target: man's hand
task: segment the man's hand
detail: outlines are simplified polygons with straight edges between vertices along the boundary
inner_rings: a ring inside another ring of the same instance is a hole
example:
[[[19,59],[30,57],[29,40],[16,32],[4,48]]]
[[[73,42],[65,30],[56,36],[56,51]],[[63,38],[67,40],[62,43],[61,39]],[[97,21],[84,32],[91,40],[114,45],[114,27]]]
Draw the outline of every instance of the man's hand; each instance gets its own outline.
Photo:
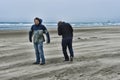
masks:
[[[32,39],[28,40],[31,42],[32,42]]]
[[[29,31],[29,41],[32,42],[32,36],[33,32],[31,31]]]
[[[45,43],[50,44],[50,40],[46,40],[48,41]]]
[[[47,44],[50,44],[50,42],[47,42]]]

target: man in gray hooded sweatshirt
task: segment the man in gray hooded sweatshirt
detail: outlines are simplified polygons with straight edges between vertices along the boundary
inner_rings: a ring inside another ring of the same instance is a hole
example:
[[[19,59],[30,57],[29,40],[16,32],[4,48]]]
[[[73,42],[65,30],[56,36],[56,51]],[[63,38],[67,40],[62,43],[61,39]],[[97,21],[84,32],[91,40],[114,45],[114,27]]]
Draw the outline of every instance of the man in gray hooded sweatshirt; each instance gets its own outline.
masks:
[[[36,62],[32,63],[34,64],[38,64],[43,65],[45,64],[45,60],[43,48],[43,43],[45,40],[43,35],[45,32],[47,39],[47,43],[50,43],[50,38],[49,33],[45,26],[43,25],[42,24],[42,19],[36,17],[34,20],[34,23],[36,24],[32,25],[31,29],[29,33],[29,41],[32,42],[32,40],[33,40],[34,48],[35,48],[36,58]],[[40,64],[40,58],[42,60]],[[31,38],[33,37],[33,39]]]

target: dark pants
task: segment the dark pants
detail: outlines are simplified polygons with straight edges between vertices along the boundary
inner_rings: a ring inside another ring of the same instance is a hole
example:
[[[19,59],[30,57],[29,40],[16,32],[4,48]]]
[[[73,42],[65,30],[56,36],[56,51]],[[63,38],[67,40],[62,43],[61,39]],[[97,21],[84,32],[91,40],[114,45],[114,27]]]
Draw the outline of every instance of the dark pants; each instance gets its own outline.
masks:
[[[67,47],[69,49],[70,57],[74,57],[74,55],[72,45],[72,38],[63,38],[62,41],[62,48],[65,59],[65,60],[69,60],[69,57],[67,53]]]

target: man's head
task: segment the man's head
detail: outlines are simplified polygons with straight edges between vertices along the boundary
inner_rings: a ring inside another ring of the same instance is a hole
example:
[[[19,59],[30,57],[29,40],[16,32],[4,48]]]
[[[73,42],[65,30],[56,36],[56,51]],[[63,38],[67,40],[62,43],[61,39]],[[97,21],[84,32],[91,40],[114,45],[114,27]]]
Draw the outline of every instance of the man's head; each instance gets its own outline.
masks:
[[[42,23],[42,19],[41,19],[37,17],[34,19],[35,26],[36,25],[40,25]]]
[[[66,22],[62,21],[59,21],[58,24],[58,26],[60,26],[64,24]]]

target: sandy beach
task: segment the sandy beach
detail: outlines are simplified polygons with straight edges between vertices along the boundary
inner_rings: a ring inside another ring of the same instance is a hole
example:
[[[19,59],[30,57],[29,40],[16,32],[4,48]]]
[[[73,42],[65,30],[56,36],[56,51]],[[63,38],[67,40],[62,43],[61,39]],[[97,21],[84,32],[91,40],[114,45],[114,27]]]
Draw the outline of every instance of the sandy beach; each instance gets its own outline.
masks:
[[[56,29],[49,29],[51,37],[51,43],[49,44],[44,43],[44,48],[46,60],[46,64],[42,66],[40,65],[35,65],[31,64],[35,61],[35,55],[34,51],[33,44],[29,42],[28,37],[28,31],[0,31],[0,80],[120,80],[120,28],[119,26],[115,26],[113,27],[94,27],[78,28],[74,28],[74,34],[73,45],[75,56],[74,61],[72,62],[63,62],[64,58],[62,53],[61,44],[61,37],[57,35],[57,33]]]

